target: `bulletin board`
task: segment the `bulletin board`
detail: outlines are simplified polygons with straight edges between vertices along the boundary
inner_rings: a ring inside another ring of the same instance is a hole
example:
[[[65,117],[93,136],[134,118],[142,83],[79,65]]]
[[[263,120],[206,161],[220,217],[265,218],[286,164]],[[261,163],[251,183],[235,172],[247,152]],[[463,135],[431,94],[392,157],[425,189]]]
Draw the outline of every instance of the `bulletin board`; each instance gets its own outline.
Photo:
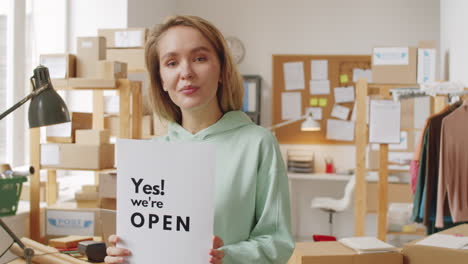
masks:
[[[300,129],[301,125],[301,121],[275,129],[275,133],[279,143],[286,144],[354,144],[354,140],[350,141],[327,140],[327,119],[340,120],[331,116],[332,110],[335,104],[334,92],[334,88],[341,87],[353,86],[355,96],[355,85],[353,82],[353,69],[371,69],[371,55],[273,55],[272,112],[272,125],[287,121],[282,119],[282,94],[285,92],[301,92],[301,114],[304,115],[307,107],[311,107],[311,98],[326,100],[326,105],[322,107],[322,116],[321,120],[317,120],[321,125],[321,130],[314,132],[302,132]],[[328,60],[328,79],[330,82],[330,94],[311,95],[309,83],[311,79],[311,60]],[[304,74],[304,89],[298,90],[286,90],[286,87],[284,75],[283,64],[290,62],[302,62]],[[351,120],[354,102],[339,103],[339,105],[350,108],[350,112],[347,121]],[[312,106],[316,108],[321,106]]]

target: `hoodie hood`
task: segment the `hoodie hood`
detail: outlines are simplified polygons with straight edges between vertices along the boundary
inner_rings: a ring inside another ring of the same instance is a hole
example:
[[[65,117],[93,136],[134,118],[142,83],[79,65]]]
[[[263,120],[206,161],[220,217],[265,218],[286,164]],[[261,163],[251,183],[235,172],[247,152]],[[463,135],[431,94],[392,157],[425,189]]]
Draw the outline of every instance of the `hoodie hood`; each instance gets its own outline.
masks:
[[[169,141],[179,140],[190,141],[195,141],[208,139],[215,136],[246,126],[254,124],[248,116],[244,112],[240,111],[231,111],[224,114],[217,122],[210,126],[194,134],[191,133],[177,123],[173,122],[169,124],[167,137],[169,137]]]

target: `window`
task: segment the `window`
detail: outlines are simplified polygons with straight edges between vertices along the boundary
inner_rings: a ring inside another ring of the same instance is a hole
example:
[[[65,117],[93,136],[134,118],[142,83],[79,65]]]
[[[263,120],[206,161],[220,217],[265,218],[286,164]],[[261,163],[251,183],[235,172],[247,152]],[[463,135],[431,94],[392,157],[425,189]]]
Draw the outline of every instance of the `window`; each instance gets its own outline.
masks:
[[[0,0],[0,112],[6,111],[7,105],[7,75],[6,71],[7,67],[7,16],[9,8],[9,0]],[[7,161],[6,150],[6,133],[7,135],[6,126],[6,122],[0,120],[0,163],[4,163]]]

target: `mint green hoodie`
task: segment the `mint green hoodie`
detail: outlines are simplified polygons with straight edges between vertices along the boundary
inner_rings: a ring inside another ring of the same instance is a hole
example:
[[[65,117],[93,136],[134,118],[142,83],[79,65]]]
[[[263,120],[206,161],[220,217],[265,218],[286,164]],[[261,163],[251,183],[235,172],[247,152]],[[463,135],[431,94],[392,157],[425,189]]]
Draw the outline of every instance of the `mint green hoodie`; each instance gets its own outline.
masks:
[[[170,142],[201,142],[214,143],[217,147],[217,156],[215,198],[214,235],[219,236],[224,242],[222,249],[225,254],[222,264],[260,264],[265,263],[286,264],[294,248],[294,240],[291,233],[290,206],[287,174],[276,139],[268,130],[254,124],[246,114],[240,111],[232,111],[227,113],[216,123],[196,134],[192,134],[176,123],[169,124],[168,135],[155,139]]]

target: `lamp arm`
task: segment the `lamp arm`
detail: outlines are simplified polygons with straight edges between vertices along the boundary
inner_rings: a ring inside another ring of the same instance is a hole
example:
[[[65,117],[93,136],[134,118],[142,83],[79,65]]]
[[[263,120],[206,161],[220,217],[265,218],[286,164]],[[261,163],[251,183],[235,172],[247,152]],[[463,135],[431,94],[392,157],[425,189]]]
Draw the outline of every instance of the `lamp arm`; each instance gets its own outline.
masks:
[[[274,125],[269,127],[270,130],[273,130],[277,128],[285,126],[298,121],[305,119],[309,116],[309,114],[305,114],[307,115],[304,115],[298,118],[290,120],[280,123]]]
[[[0,115],[0,120],[1,120],[9,114],[18,108],[32,98],[36,96],[48,88],[48,84],[46,84],[44,85],[38,89],[33,90],[31,93],[4,112]]]
[[[25,246],[22,242],[9,228],[3,221],[0,217],[0,225],[8,234],[14,241],[15,242],[23,249],[25,248]]]

